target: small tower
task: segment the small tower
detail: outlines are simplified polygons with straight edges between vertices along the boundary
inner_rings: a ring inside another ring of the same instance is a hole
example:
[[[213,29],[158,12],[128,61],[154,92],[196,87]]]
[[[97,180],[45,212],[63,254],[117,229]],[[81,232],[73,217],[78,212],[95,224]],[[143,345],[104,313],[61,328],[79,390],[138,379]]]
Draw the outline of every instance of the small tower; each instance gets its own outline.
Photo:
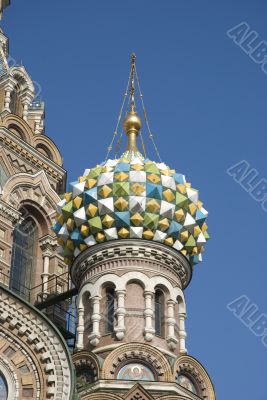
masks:
[[[135,107],[135,57],[133,54],[130,78],[130,109],[122,125],[129,141],[126,150],[119,159],[110,159],[90,169],[86,169],[84,175],[70,185],[70,189],[58,205],[58,221],[54,227],[66,262],[71,265],[72,279],[78,291],[77,306],[78,319],[76,352],[73,357],[77,379],[77,388],[81,399],[103,400],[116,399],[164,400],[185,399],[199,399],[214,400],[215,396],[211,380],[202,365],[187,353],[185,324],[186,310],[184,291],[192,279],[193,266],[200,261],[204,243],[208,238],[206,220],[207,213],[198,197],[198,191],[187,182],[184,176],[162,162],[154,162],[145,157],[138,151],[137,140],[142,124]]]

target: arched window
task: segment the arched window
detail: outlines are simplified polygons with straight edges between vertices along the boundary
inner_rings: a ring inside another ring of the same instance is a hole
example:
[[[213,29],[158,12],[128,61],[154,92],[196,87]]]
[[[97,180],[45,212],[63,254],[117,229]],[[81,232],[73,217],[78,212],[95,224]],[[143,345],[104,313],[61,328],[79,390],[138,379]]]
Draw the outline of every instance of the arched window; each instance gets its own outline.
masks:
[[[195,394],[197,394],[196,386],[195,385],[191,378],[183,374],[179,374],[176,379],[178,384]]]
[[[112,333],[114,329],[114,318],[115,298],[115,293],[114,288],[112,288],[108,287],[106,290],[106,316],[105,314],[106,320],[106,327],[105,332],[108,333]]]
[[[95,380],[95,374],[94,370],[90,367],[86,365],[85,366],[77,367],[76,372],[76,384],[77,390],[80,390],[84,388],[89,384],[93,383]]]
[[[8,390],[6,381],[3,375],[0,372],[0,400],[7,400],[8,396]]]
[[[37,243],[38,236],[37,233],[37,228],[36,224],[32,218],[26,218],[21,224],[15,227],[13,234],[13,239],[12,258],[11,265],[10,288],[15,292],[26,298],[29,294],[29,290],[31,286],[32,278],[36,261]]]
[[[158,336],[164,336],[164,295],[161,290],[157,289],[155,293],[155,334]]]
[[[53,160],[53,157],[51,151],[50,152],[49,148],[42,144],[38,144],[36,147],[36,149],[46,157],[50,159],[51,160]]]
[[[10,101],[10,105],[9,105],[11,113],[14,114],[16,114],[16,110],[17,96],[17,89],[15,90],[13,90],[12,94],[11,92]]]

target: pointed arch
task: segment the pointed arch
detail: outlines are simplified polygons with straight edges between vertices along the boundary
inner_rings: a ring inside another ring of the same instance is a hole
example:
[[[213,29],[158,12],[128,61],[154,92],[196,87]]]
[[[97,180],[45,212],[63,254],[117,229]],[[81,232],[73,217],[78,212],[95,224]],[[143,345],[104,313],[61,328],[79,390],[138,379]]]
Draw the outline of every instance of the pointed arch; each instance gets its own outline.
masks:
[[[52,226],[54,222],[56,204],[60,201],[60,198],[51,186],[49,181],[44,171],[42,170],[34,174],[20,173],[12,176],[8,179],[3,190],[3,200],[13,206],[14,208],[19,209],[22,204],[28,204],[34,206],[44,215],[47,220],[47,225]]]

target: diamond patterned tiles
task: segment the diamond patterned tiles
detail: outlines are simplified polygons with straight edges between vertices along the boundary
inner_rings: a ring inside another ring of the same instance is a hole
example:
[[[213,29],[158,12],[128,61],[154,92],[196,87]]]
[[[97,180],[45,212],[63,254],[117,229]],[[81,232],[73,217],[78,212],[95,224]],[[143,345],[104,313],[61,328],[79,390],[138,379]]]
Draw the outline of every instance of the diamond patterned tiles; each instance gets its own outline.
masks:
[[[79,177],[78,181],[70,184],[69,189],[57,206],[57,221],[54,227],[65,261],[69,264],[85,249],[98,243],[105,241],[128,238],[152,240],[160,242],[175,249],[188,258],[192,265],[201,261],[205,242],[209,239],[206,222],[207,213],[198,198],[198,191],[187,182],[184,176],[172,170],[163,163],[157,163],[143,158],[139,153],[133,154],[125,152],[120,159],[108,161],[91,169],[86,169],[83,176]]]

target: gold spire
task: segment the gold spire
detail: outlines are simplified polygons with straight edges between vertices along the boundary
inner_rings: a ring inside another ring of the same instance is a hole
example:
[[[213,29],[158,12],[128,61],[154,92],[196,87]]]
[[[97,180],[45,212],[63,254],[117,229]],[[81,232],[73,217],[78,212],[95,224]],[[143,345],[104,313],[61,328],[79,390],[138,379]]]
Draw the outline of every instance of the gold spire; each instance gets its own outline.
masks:
[[[134,99],[135,89],[134,81],[135,75],[135,63],[136,57],[134,53],[133,53],[131,57],[131,86],[130,90],[131,102],[131,110],[132,111],[128,112],[123,124],[123,127],[128,137],[128,142],[126,150],[131,151],[138,151],[136,143],[136,139],[138,135],[142,125],[140,117],[138,115],[135,110],[135,97]]]

